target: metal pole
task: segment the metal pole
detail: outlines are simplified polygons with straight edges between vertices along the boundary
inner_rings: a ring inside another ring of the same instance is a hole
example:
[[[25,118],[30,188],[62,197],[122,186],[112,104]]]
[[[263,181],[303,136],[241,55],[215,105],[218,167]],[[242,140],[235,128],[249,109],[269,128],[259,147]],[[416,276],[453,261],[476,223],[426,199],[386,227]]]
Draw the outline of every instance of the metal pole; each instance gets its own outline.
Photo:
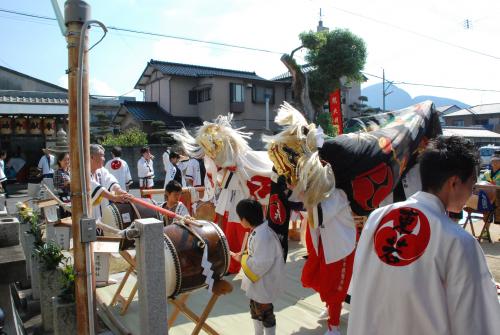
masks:
[[[77,101],[79,46],[83,23],[90,19],[90,6],[83,1],[69,0],[65,2],[65,20],[67,28],[68,66],[68,81],[69,135],[71,170],[71,185],[72,217],[74,249],[74,266],[77,275],[75,279],[75,295],[77,315],[77,334],[94,334],[94,303],[93,299],[95,288],[93,274],[86,269],[93,268],[91,244],[81,243],[80,221],[90,199],[89,195],[83,196],[85,190],[90,189],[89,178],[85,178],[87,183],[82,188],[81,168],[84,174],[90,175],[89,130],[88,70],[87,57],[83,58],[82,65],[83,71],[81,92],[82,98],[82,115],[79,121]],[[78,126],[80,120],[83,128],[83,150],[79,149]],[[84,51],[87,46],[87,36],[85,36]]]
[[[265,103],[266,121],[266,130],[270,130],[269,123],[269,104],[270,98],[266,93],[265,99]]]
[[[385,84],[385,71],[383,68],[383,93],[382,91],[383,95],[383,107],[382,112],[385,112],[385,96],[386,98],[385,89],[386,91]]]

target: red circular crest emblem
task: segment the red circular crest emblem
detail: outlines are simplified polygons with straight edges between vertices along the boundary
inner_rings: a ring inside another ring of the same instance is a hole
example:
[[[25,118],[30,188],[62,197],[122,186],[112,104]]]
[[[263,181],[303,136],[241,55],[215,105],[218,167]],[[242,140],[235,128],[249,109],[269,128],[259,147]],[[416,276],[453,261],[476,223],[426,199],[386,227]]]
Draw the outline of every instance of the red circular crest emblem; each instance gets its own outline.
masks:
[[[406,266],[417,260],[425,251],[430,239],[430,226],[427,218],[419,209],[408,207],[403,207],[394,209],[384,216],[378,225],[373,237],[374,241],[374,250],[381,261],[392,266]]]
[[[277,194],[272,194],[270,198],[269,205],[270,218],[273,223],[277,225],[282,225],[285,221],[286,217],[286,213],[285,208],[282,202],[279,198]]]
[[[113,160],[111,163],[111,167],[113,170],[117,170],[121,168],[122,164],[121,161],[117,160]]]

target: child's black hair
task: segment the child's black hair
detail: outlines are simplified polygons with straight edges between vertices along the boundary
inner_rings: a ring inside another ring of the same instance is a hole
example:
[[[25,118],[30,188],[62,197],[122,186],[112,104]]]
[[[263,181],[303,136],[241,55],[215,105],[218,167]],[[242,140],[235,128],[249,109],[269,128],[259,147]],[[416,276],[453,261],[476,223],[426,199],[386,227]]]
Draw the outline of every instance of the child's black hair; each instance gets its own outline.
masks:
[[[177,152],[173,151],[171,151],[169,155],[169,159],[181,158],[180,157],[180,156]]]
[[[246,219],[250,225],[254,227],[258,226],[263,223],[264,219],[263,214],[263,210],[261,205],[258,201],[251,199],[243,199],[238,203],[236,207],[236,211],[240,219]]]
[[[178,182],[176,180],[172,180],[168,182],[165,188],[165,190],[167,193],[176,192],[182,192],[182,185]]]

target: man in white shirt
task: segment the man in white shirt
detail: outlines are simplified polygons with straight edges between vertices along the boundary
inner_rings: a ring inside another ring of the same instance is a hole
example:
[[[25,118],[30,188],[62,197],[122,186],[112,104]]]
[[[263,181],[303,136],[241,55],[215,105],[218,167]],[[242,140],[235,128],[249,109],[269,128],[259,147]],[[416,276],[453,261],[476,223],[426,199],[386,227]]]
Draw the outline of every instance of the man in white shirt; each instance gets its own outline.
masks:
[[[122,152],[121,148],[116,146],[111,150],[113,158],[106,163],[105,167],[117,180],[122,190],[127,190],[128,192],[130,186],[133,182],[128,164],[121,157]]]
[[[149,147],[142,147],[141,150],[141,158],[138,160],[137,165],[139,182],[139,186],[141,190],[145,189],[149,189],[153,188],[154,184],[154,179],[153,156],[150,151]]]
[[[381,335],[403,334],[408,335],[432,334],[469,335],[473,334],[490,335],[498,334],[500,327],[500,307],[494,282],[487,266],[483,252],[476,239],[449,218],[446,211],[460,212],[470,195],[477,176],[477,151],[471,142],[460,137],[439,138],[431,143],[420,157],[420,172],[423,191],[415,194],[406,201],[397,203],[378,209],[371,214],[364,228],[356,251],[351,289],[351,312],[349,318],[348,335],[366,334]]]
[[[53,176],[54,172],[53,167],[55,163],[55,159],[54,155],[50,154],[48,150],[47,149],[43,149],[44,154],[40,159],[38,165],[38,169],[39,169],[41,173],[43,178],[53,178]]]
[[[91,175],[91,195],[93,207],[93,217],[99,220],[102,216],[102,208],[108,204],[108,200],[116,202],[125,202],[131,197],[129,194],[122,190],[117,180],[107,169],[103,167],[104,163],[104,149],[101,145],[95,144],[90,144],[90,155],[91,163],[90,161]],[[100,201],[105,197],[107,201]]]

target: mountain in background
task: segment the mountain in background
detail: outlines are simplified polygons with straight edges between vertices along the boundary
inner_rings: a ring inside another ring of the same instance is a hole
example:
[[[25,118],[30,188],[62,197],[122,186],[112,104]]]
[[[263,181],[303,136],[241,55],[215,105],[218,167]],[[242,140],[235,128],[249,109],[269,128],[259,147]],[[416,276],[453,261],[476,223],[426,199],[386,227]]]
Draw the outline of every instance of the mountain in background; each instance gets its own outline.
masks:
[[[433,101],[436,107],[451,105],[456,105],[461,108],[466,108],[470,106],[460,101],[448,98],[428,95],[412,98],[406,91],[396,86],[391,86],[389,90],[393,92],[386,97],[386,109],[391,110],[395,110],[407,107],[414,104],[424,101],[429,100]],[[361,94],[368,98],[367,104],[372,107],[378,107],[382,108],[383,103],[382,100],[382,83],[379,83],[363,88]]]

